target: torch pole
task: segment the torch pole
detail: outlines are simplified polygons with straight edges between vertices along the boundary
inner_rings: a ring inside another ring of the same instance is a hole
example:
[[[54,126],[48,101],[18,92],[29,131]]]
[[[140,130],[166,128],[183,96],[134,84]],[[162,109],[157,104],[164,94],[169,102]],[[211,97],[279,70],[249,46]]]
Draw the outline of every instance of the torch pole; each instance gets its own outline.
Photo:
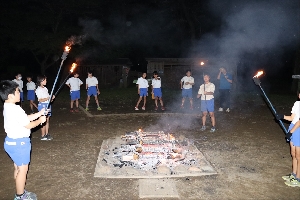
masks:
[[[66,59],[69,52],[69,46],[67,50],[66,48],[64,52],[63,53],[62,58],[61,56],[62,60],[58,71],[53,85],[52,88],[50,95],[50,98],[48,103],[46,107],[48,109],[49,109],[51,101],[52,101],[53,94],[55,87],[56,84],[61,70],[63,63]]]
[[[256,85],[258,85],[262,92],[265,98],[268,103],[268,104],[273,112],[274,115],[277,113],[275,109],[267,96],[265,92],[261,86],[259,81],[258,78],[254,78],[254,83],[255,81]],[[286,135],[288,132],[282,121],[283,120],[278,120],[280,125],[284,131]],[[258,80],[255,80],[256,79]]]
[[[72,73],[68,73],[68,74],[62,83],[59,87],[57,91],[55,92],[54,96],[58,96],[57,95],[61,89],[64,85],[67,80],[71,74]]]

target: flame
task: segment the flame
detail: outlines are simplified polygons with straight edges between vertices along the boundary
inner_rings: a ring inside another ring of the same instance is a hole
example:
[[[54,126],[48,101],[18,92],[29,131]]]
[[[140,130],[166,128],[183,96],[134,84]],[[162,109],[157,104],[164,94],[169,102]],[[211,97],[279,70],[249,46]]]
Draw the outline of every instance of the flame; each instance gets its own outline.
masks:
[[[206,63],[202,62],[201,61],[200,65],[204,65]]]
[[[169,140],[175,140],[175,138],[171,133],[169,136]]]
[[[73,72],[77,65],[78,64],[74,63],[73,62],[72,67],[70,70],[71,73],[73,73]]]
[[[70,46],[66,46],[65,49],[66,52],[69,52],[71,48]]]
[[[142,129],[139,129],[138,132],[142,132]]]
[[[252,78],[257,78],[263,74],[263,71],[258,71],[257,74]]]

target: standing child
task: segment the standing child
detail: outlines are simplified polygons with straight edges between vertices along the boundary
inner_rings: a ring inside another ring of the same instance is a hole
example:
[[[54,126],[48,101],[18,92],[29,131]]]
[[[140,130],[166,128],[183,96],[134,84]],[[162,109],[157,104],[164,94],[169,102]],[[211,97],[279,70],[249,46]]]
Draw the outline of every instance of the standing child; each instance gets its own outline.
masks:
[[[23,92],[23,85],[22,76],[19,72],[17,75],[16,73],[15,79],[13,81],[17,83],[19,88],[20,94],[20,105],[22,108],[22,102],[24,101]]]
[[[181,108],[184,108],[184,103],[186,98],[188,97],[190,101],[190,109],[193,110],[193,104],[192,91],[192,87],[194,84],[194,79],[191,75],[191,70],[187,70],[186,72],[186,76],[183,77],[180,82],[182,91],[182,101]]]
[[[161,86],[161,79],[158,75],[157,71],[154,71],[153,74],[154,78],[152,80],[152,94],[154,94],[155,102],[155,106],[156,104],[155,110],[158,110],[158,99],[160,100],[161,108],[161,110],[165,110],[164,106],[163,105],[162,95]]]
[[[210,132],[215,132],[215,125],[214,106],[214,96],[215,86],[214,84],[210,82],[210,77],[209,75],[205,75],[203,76],[204,82],[205,83],[201,85],[198,92],[197,98],[199,98],[201,95],[201,103],[202,121],[202,128],[199,130],[203,131],[206,130],[206,125],[205,127],[207,114],[209,112],[212,124],[212,128],[211,128]]]
[[[102,110],[100,106],[99,107],[99,102],[97,96],[98,95],[100,95],[100,92],[98,86],[98,81],[96,77],[94,77],[91,71],[88,71],[88,76],[86,80],[87,99],[86,102],[86,108],[85,110],[89,111],[88,104],[89,106],[90,96],[94,95],[97,106],[97,110]]]
[[[75,112],[79,112],[79,101],[78,101],[80,98],[80,86],[84,83],[78,78],[79,76],[80,75],[76,72],[74,72],[74,77],[69,78],[66,83],[66,85],[68,85],[70,89],[70,93],[71,99],[70,108],[71,106],[70,112],[74,112],[73,108],[74,100],[76,103],[76,107]]]
[[[147,75],[146,73],[143,73],[141,78],[140,76],[139,80],[138,78],[136,85],[137,83],[138,89],[138,93],[140,96],[135,107],[135,110],[139,110],[138,106],[144,96],[144,103],[142,109],[143,110],[145,110],[146,100],[147,95],[148,97],[148,89],[149,85],[147,80],[145,79]]]
[[[31,146],[30,139],[31,129],[46,121],[46,117],[41,115],[45,114],[45,109],[43,109],[39,112],[34,114],[28,115],[25,112],[20,106],[15,104],[20,101],[20,93],[18,89],[19,85],[12,81],[6,80],[0,82],[0,94],[1,98],[4,102],[3,114],[4,118],[4,128],[7,135],[4,144],[4,148],[7,153],[14,163],[14,175],[16,190],[16,192],[14,200],[36,200],[37,198],[35,193],[29,192],[25,190],[26,179],[28,170],[28,166],[30,162],[30,158]]]
[[[300,96],[300,92],[298,95],[299,100],[295,102],[293,107],[292,108],[291,115],[289,116],[280,114],[276,114],[276,118],[277,120],[284,119],[290,121],[291,121],[291,123],[289,127],[289,132],[286,136],[290,143],[290,150],[292,158],[292,173],[288,175],[281,177],[285,180],[285,184],[292,187],[300,187],[300,131],[299,127],[300,109],[300,100],[299,102]]]
[[[27,79],[28,83],[26,84],[27,88],[27,100],[29,101],[30,105],[31,112],[33,115],[34,111],[33,108],[34,106],[37,110],[38,109],[37,105],[34,103],[35,99],[35,94],[36,86],[34,82],[33,83],[32,78],[31,76],[27,76]]]
[[[45,86],[47,83],[47,77],[43,75],[39,75],[38,77],[37,75],[37,84],[38,86],[35,92],[36,92],[37,97],[39,102],[38,105],[38,109],[40,112],[43,108],[47,109],[47,106],[50,100],[50,96],[48,92],[48,90]],[[51,105],[46,116],[46,123],[43,123],[41,129],[41,140],[51,140],[54,139],[50,136],[49,131],[49,124],[50,116],[52,116],[51,111]],[[55,97],[53,94],[52,101]]]

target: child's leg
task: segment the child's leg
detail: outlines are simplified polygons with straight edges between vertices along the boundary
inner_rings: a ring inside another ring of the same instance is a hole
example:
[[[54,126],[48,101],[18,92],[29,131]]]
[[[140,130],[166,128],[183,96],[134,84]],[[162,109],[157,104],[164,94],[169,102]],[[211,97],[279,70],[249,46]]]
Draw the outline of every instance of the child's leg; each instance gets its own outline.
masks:
[[[146,103],[146,96],[144,96],[144,102],[143,107],[145,107]]]
[[[160,102],[161,106],[162,108],[163,106],[163,102],[162,97],[159,97]]]
[[[50,116],[48,116],[46,120],[45,130],[46,136],[49,132],[49,128]]]
[[[74,100],[71,100],[70,105],[71,111],[73,108]]]
[[[205,111],[206,112],[202,112],[202,125],[205,126],[206,122],[206,120],[207,112]]]
[[[297,164],[298,164],[296,156],[296,147],[292,145],[294,144],[291,142],[290,143],[290,147],[292,159],[292,172],[295,174],[297,174]]]
[[[296,163],[295,171],[293,168],[293,172],[296,174],[296,178],[300,179],[300,147],[295,147],[295,156],[296,160],[295,165]]]
[[[33,104],[32,100],[29,100],[30,105],[29,103],[31,111],[33,111]]]
[[[36,107],[34,108],[38,109],[37,105],[35,104],[33,100],[30,100],[30,105]],[[33,108],[30,109],[33,110]]]
[[[80,107],[79,106],[79,101],[80,100],[76,99],[76,108]]]
[[[158,101],[158,97],[155,97],[155,106],[158,107],[158,103],[157,105]]]
[[[137,102],[136,106],[138,109],[139,104],[142,99],[142,97],[140,96]]]
[[[18,172],[16,172],[15,178],[16,186],[16,194],[20,195],[24,193],[25,184],[26,182],[26,178],[28,170],[28,164],[27,165],[17,166],[17,169],[18,170],[14,169]],[[16,166],[14,163],[15,167],[16,167]]]
[[[95,102],[96,100],[97,107],[99,107],[99,102],[97,96],[98,95],[93,96],[95,97]]]
[[[182,98],[182,102],[181,106],[183,107],[184,106],[185,98],[185,97]]]
[[[209,112],[211,119],[212,125],[214,128],[215,124],[215,119],[214,112]]]
[[[193,98],[190,98],[190,104],[192,108],[193,106]]]
[[[86,103],[86,107],[87,109],[89,104],[90,98],[89,94],[87,97]]]

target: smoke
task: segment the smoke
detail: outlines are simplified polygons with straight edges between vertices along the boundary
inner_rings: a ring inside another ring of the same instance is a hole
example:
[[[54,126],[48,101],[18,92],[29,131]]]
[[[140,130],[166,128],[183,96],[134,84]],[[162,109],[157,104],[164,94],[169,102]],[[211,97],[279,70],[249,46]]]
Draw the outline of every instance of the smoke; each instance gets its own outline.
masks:
[[[212,60],[226,68],[231,69],[239,64],[239,62],[249,62],[256,65],[265,61],[270,54],[272,55],[273,63],[279,62],[284,49],[293,45],[299,38],[298,20],[294,19],[297,17],[297,10],[299,13],[299,5],[298,1],[246,1],[220,1],[215,0],[210,1],[209,8],[212,12],[220,18],[222,22],[222,26],[219,32],[205,35],[199,42],[194,50],[197,54],[206,55]],[[263,55],[266,57],[258,56],[259,60],[255,59],[251,60],[245,60],[245,54],[259,55]]]

